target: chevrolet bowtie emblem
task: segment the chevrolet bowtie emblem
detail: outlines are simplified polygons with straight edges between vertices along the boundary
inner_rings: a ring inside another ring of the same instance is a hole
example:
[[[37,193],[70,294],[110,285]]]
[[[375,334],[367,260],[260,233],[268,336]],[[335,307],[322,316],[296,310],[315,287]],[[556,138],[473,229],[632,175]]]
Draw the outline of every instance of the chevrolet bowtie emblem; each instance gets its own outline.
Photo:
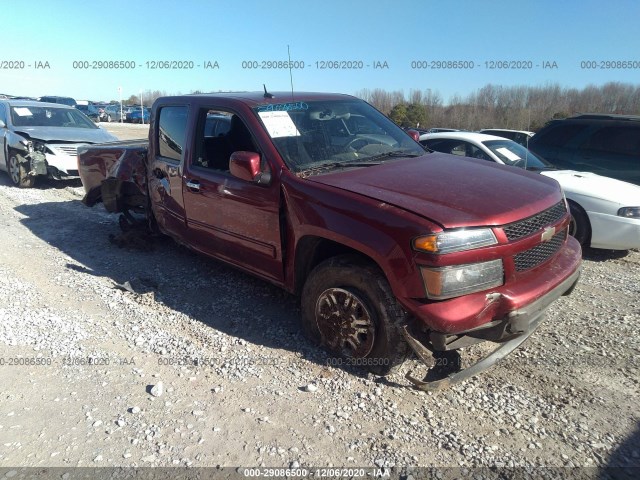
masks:
[[[547,227],[541,235],[541,240],[542,242],[546,242],[551,240],[555,234],[555,227]]]

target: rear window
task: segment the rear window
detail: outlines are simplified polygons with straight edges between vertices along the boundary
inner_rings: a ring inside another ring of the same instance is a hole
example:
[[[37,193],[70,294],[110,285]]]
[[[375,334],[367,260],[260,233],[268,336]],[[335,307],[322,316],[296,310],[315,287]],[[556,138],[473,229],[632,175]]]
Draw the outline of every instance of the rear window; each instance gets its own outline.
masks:
[[[170,106],[160,108],[158,126],[159,130],[158,135],[158,149],[160,156],[180,161],[184,147],[186,135],[187,117],[188,110],[186,106]]]
[[[544,129],[533,137],[537,145],[541,145],[555,147],[563,147],[579,134],[587,129],[588,125],[572,124],[561,124],[554,127],[549,127],[549,129]]]
[[[206,118],[205,123],[204,132],[204,136],[209,137],[216,137],[225,135],[229,131],[231,124],[231,115],[208,114]]]
[[[505,138],[512,139],[512,140],[516,137],[517,133],[515,132],[502,131],[490,130],[483,130],[479,133],[483,133],[485,134],[499,136]]]

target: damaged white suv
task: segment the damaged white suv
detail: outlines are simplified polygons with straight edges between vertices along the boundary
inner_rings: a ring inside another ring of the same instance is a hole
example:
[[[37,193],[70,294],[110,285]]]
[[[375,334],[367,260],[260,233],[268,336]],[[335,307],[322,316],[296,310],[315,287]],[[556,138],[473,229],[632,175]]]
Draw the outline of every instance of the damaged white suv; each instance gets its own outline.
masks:
[[[18,100],[0,100],[0,142],[2,146],[0,153],[0,170],[6,171],[14,184],[22,188],[32,187],[37,176],[41,175],[57,179],[78,177],[77,148],[81,145],[110,142],[118,139],[98,126],[80,111],[70,106],[32,101]]]

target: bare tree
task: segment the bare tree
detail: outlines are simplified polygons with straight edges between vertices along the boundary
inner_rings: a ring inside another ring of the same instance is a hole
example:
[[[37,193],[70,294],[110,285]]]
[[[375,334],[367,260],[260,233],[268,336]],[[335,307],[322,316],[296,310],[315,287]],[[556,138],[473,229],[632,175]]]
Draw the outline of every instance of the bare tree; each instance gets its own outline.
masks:
[[[640,85],[625,84],[618,82],[610,82],[601,86],[589,85],[582,89],[563,87],[556,83],[549,83],[537,86],[505,86],[488,84],[464,97],[456,94],[445,104],[439,92],[429,88],[425,90],[412,89],[406,99],[402,91],[388,91],[381,89],[362,89],[356,95],[368,101],[388,116],[396,106],[403,104],[425,107],[428,125],[420,125],[426,127],[448,127],[475,130],[483,128],[505,128],[536,131],[552,118],[562,118],[579,113],[591,112],[604,113],[640,114]],[[402,110],[396,110],[394,117],[405,118],[397,113]]]

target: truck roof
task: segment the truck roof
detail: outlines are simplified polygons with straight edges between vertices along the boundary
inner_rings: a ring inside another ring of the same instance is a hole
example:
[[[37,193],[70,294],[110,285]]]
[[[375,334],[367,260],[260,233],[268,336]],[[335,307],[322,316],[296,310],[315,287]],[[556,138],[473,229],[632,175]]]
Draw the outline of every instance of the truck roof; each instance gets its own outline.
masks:
[[[161,97],[162,103],[184,102],[185,98],[196,99],[195,103],[207,103],[208,100],[215,99],[222,99],[238,101],[252,107],[260,105],[285,103],[300,101],[331,100],[343,100],[354,99],[355,97],[349,95],[341,94],[313,92],[294,92],[288,91],[268,92],[272,97],[265,97],[265,93],[261,91],[253,92],[225,92],[201,94],[193,94],[177,96]]]

